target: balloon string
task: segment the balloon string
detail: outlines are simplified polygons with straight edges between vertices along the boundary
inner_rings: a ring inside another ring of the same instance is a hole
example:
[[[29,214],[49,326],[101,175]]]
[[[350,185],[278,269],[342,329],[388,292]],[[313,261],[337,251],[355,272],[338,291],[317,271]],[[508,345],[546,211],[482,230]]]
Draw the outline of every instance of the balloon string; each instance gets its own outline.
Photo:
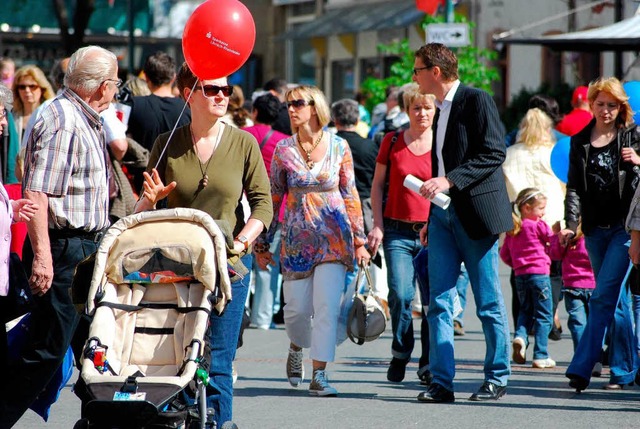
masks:
[[[200,79],[196,79],[186,100],[169,136],[158,158],[154,167],[155,170],[159,166],[160,162],[166,151],[170,142],[171,142],[172,138],[183,115],[185,111],[189,101]],[[138,202],[143,198],[145,192],[141,192],[139,197]]]
[[[180,120],[182,116],[195,89],[198,83],[198,79],[196,79],[186,100],[183,106],[179,116],[166,142],[162,151],[159,156],[154,168],[157,168],[161,160],[164,155],[171,140],[174,134]]]

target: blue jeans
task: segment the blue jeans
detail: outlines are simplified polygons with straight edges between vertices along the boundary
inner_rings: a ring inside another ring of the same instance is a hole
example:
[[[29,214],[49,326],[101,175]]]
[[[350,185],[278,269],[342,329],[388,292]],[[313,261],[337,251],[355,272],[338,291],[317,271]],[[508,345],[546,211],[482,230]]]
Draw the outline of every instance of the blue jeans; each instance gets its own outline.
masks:
[[[535,331],[535,339],[533,359],[545,359],[549,357],[547,348],[548,342],[548,336],[551,330],[553,319],[553,309],[551,284],[549,275],[533,274],[526,274],[524,275],[517,275],[515,279],[520,308],[517,325],[515,331],[515,337],[521,337],[528,345],[528,332]]]
[[[410,231],[399,231],[385,226],[383,245],[387,267],[387,277],[389,289],[388,302],[391,316],[393,337],[392,346],[392,356],[399,359],[410,359],[415,343],[413,329],[412,302],[415,296],[416,284],[416,275],[413,266],[413,259],[418,253],[422,247],[419,238],[418,233]],[[429,363],[429,356],[428,325],[423,311],[421,330],[421,349],[420,367]],[[426,297],[421,289],[421,298]]]
[[[256,263],[252,269],[255,276],[255,292],[252,303],[251,316],[251,324],[262,329],[267,329],[271,326],[273,315],[279,311],[280,305],[280,294],[282,282],[282,276],[280,272],[281,229],[282,228],[278,228],[271,243],[270,248],[275,265],[269,265],[267,270],[260,269]]]
[[[207,405],[215,409],[214,419],[220,427],[224,422],[232,420],[233,389],[232,374],[232,363],[235,357],[246,298],[250,282],[250,274],[252,267],[252,255],[248,254],[240,259],[250,272],[244,278],[231,284],[232,292],[232,299],[228,304],[220,317],[212,312],[209,320],[210,324],[208,332],[211,350],[210,383],[207,390]]]
[[[610,383],[627,384],[634,380],[637,361],[635,338],[627,288],[622,286],[629,267],[628,247],[629,243],[629,235],[621,225],[611,228],[596,228],[585,237],[585,242],[596,280],[596,286],[589,303],[589,313],[585,330],[566,373],[568,377],[576,375],[589,381],[594,364],[600,360],[605,331],[610,325],[611,352],[609,360],[611,372]]]
[[[636,295],[632,295],[632,303],[634,319],[635,326],[636,346],[637,355],[640,355],[640,296]]]
[[[572,337],[574,353],[577,349],[577,347],[586,327],[589,310],[588,304],[594,289],[564,287],[562,291],[564,302],[565,300],[565,308],[568,314],[568,318],[567,325]]]
[[[464,326],[464,312],[466,307],[467,295],[466,297],[469,284],[469,277],[465,265],[461,263],[460,272],[456,284],[456,288],[458,295],[462,311],[459,314],[454,320],[459,322],[461,326]]]
[[[430,358],[433,381],[452,391],[455,372],[453,325],[453,301],[461,262],[465,263],[476,305],[476,311],[482,325],[486,343],[486,353],[484,363],[484,379],[499,386],[506,386],[510,372],[510,335],[507,316],[501,289],[499,275],[498,235],[492,235],[475,241],[469,237],[456,214],[453,202],[446,211],[432,205],[428,230],[429,258],[430,302],[427,316],[430,328]]]

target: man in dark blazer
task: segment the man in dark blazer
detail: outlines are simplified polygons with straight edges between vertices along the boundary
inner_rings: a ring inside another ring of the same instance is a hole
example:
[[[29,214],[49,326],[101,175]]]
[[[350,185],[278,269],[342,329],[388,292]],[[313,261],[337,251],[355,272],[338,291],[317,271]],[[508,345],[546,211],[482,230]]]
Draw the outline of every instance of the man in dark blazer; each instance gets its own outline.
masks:
[[[432,204],[428,230],[429,256],[430,303],[427,317],[430,327],[430,359],[433,381],[428,390],[418,396],[419,402],[454,402],[453,383],[455,368],[453,338],[453,299],[461,262],[465,263],[485,336],[486,350],[484,369],[484,383],[469,399],[474,401],[497,400],[505,393],[510,370],[509,352],[510,348],[508,321],[498,271],[498,235],[513,228],[510,204],[501,167],[506,155],[504,132],[495,104],[487,92],[462,85],[458,78],[458,67],[456,55],[442,44],[431,43],[421,47],[415,54],[414,77],[422,92],[435,94],[438,106],[433,153],[433,178],[425,182],[420,193],[428,199],[441,192],[448,193],[452,203],[446,211]]]

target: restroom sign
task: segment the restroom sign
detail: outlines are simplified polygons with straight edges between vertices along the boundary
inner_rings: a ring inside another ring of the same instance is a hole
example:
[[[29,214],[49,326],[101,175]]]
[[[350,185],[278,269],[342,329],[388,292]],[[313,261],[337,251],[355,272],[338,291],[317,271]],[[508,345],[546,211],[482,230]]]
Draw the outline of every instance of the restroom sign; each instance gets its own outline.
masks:
[[[440,43],[445,45],[448,47],[462,47],[470,45],[469,31],[469,27],[467,23],[447,23],[443,24],[429,24],[426,28],[426,43]]]

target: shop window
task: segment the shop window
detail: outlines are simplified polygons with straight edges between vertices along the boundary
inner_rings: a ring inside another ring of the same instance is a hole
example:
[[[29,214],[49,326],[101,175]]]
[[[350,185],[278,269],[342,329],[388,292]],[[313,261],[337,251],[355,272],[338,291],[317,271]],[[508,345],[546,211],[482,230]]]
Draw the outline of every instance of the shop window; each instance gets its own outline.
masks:
[[[333,101],[345,98],[354,98],[355,93],[354,62],[351,60],[342,60],[332,62],[332,70],[331,97]]]

